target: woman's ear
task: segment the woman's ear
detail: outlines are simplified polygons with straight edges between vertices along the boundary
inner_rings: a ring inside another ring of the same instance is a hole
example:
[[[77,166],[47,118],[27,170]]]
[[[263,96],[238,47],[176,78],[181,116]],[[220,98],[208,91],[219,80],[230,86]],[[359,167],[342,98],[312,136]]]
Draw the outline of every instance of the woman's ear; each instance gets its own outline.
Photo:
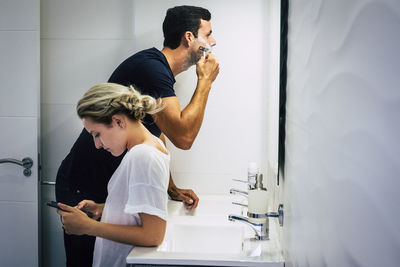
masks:
[[[115,125],[121,128],[125,128],[126,124],[125,119],[122,115],[116,114],[112,116],[113,125],[115,122]]]

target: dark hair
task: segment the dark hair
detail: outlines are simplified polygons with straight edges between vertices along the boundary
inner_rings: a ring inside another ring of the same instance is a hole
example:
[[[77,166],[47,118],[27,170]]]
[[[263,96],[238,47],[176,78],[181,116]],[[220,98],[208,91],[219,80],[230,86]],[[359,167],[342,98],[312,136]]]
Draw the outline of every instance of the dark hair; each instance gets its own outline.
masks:
[[[200,26],[200,19],[209,21],[211,18],[211,13],[206,9],[200,7],[190,6],[177,6],[173,8],[168,9],[163,24],[164,42],[164,46],[173,49],[177,48],[180,44],[182,37],[186,31],[190,31],[197,38],[198,31]]]

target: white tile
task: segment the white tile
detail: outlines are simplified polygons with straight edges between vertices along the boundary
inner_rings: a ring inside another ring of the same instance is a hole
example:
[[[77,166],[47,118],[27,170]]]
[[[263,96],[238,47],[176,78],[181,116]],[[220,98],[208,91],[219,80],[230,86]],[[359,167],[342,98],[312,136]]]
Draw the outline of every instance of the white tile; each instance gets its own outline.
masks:
[[[42,38],[82,39],[121,39],[132,38],[133,6],[133,2],[129,0],[85,0],[87,1],[73,0],[66,1],[60,0],[43,0],[41,3],[41,34]]]
[[[41,104],[41,147],[42,169],[42,179],[50,181],[55,181],[57,171],[63,159],[66,157],[75,141],[83,128],[82,123],[76,114],[75,105],[63,105]]]
[[[42,40],[41,58],[42,70],[41,83],[42,81],[42,92],[41,103],[71,104],[75,105],[85,92],[95,84],[107,81],[116,67],[124,60],[132,54],[133,48],[131,41],[117,40]]]
[[[38,173],[37,150],[37,118],[32,118],[10,117],[11,118],[0,117],[0,125],[2,125],[2,129],[0,132],[0,158],[11,158],[21,160],[26,157],[30,157],[33,161],[32,173],[31,176],[27,177],[23,175],[23,167],[9,163],[0,164],[0,200],[17,201],[37,201],[37,177]]]
[[[40,0],[2,0],[0,3],[0,30],[23,30],[28,31],[39,30],[39,12]]]
[[[38,112],[38,108],[37,104],[39,95],[39,45],[38,34],[35,32],[9,32],[0,31],[0,69],[0,80],[2,81],[0,87],[0,116],[37,116]]]
[[[38,230],[37,202],[6,202],[0,201],[0,212],[3,216],[0,216],[0,229],[2,229],[1,234],[0,245],[1,249],[0,252],[1,266],[37,266],[38,260]]]

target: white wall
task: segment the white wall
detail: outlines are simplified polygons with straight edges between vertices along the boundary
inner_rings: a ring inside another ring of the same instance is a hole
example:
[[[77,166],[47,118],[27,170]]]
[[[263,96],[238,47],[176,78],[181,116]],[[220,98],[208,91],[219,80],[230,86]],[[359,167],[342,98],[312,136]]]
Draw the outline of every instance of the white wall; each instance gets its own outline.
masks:
[[[286,175],[284,183],[285,205],[285,258],[287,266],[400,266],[400,215],[398,205],[400,201],[398,190],[400,186],[400,152],[399,131],[400,98],[399,81],[400,3],[396,0],[290,1],[288,79],[287,96]]]

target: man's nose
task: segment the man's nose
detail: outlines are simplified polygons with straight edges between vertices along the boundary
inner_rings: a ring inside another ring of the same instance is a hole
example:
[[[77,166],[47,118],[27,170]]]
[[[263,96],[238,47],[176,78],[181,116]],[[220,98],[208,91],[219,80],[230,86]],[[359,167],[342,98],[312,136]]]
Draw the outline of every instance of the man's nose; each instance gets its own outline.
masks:
[[[210,46],[215,46],[216,45],[216,41],[211,35],[211,39]]]

